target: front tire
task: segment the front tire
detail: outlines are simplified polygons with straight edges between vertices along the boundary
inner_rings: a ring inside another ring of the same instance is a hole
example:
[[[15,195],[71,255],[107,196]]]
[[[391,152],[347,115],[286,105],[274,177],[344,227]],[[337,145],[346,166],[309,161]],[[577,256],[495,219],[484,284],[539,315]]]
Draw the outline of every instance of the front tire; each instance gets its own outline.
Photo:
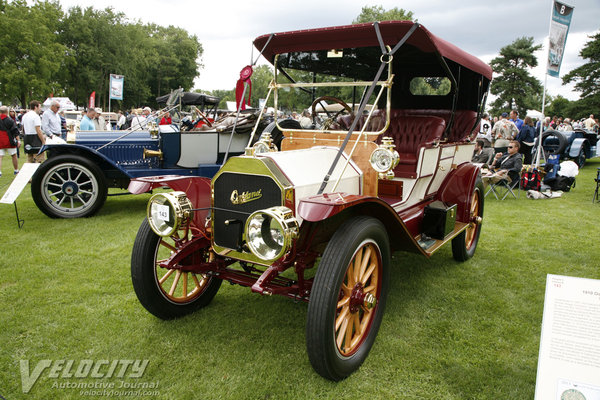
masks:
[[[167,320],[183,316],[193,312],[209,304],[219,290],[222,280],[210,276],[173,269],[165,269],[159,266],[159,262],[176,252],[178,247],[184,244],[190,238],[178,238],[177,242],[171,238],[158,236],[150,227],[148,220],[145,218],[139,229],[133,246],[131,262],[131,274],[134,290],[141,304],[152,314],[159,318]],[[207,258],[207,251],[199,255]]]
[[[343,224],[335,233],[326,248],[318,268],[311,291],[307,315],[306,342],[309,359],[315,371],[325,378],[335,381],[342,380],[358,369],[366,358],[375,340],[383,315],[389,283],[390,247],[387,233],[381,222],[371,217],[356,217]]]
[[[107,197],[107,187],[103,173],[98,166],[87,159],[76,155],[61,155],[49,159],[40,165],[32,178],[31,189],[33,199],[39,209],[48,216],[52,218],[75,218],[92,216],[101,208]]]
[[[452,240],[452,251],[454,259],[462,262],[467,260],[474,255],[478,242],[481,231],[484,203],[484,189],[480,178],[478,179],[471,200],[469,211],[469,226],[462,232]]]

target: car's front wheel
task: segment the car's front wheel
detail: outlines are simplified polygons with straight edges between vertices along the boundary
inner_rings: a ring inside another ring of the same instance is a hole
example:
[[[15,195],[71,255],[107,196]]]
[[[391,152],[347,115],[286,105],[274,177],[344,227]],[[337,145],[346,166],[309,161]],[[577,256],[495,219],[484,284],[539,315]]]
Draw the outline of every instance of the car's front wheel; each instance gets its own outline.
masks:
[[[54,218],[68,218],[89,217],[96,213],[103,205],[107,196],[107,187],[104,176],[100,168],[88,159],[75,155],[60,155],[49,159],[41,164],[33,176],[31,186],[32,196],[38,208],[48,216]]]
[[[326,248],[318,268],[311,291],[307,316],[306,339],[308,355],[313,368],[323,377],[336,381],[343,379],[359,368],[367,356],[374,342],[382,319],[389,282],[390,246],[386,230],[380,221],[369,217],[356,217],[343,224],[335,233]]]
[[[209,304],[216,294],[222,282],[221,280],[204,274],[183,271],[179,269],[166,269],[160,266],[160,262],[174,254],[191,239],[191,234],[178,231],[173,237],[160,237],[151,229],[147,219],[145,219],[139,229],[133,246],[131,262],[131,274],[134,290],[141,304],[152,314],[161,319],[173,319],[193,312]],[[191,262],[208,261],[208,248],[199,249],[192,257]]]

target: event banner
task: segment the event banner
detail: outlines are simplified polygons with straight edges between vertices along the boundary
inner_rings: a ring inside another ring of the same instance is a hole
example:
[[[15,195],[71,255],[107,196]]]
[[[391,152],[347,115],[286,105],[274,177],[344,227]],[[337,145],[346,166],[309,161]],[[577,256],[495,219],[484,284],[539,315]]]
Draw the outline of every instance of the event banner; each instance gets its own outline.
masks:
[[[574,8],[554,0],[552,12],[552,18],[550,26],[549,40],[548,65],[547,70],[548,74],[555,77],[559,77],[560,68],[563,58],[566,41]]]
[[[548,274],[546,285],[535,396],[535,400],[600,400],[600,280],[564,276]]]
[[[123,94],[124,76],[120,75],[110,74],[110,87],[109,98],[117,100],[123,100]]]
[[[89,100],[88,107],[91,108],[95,108],[95,91],[91,93]]]

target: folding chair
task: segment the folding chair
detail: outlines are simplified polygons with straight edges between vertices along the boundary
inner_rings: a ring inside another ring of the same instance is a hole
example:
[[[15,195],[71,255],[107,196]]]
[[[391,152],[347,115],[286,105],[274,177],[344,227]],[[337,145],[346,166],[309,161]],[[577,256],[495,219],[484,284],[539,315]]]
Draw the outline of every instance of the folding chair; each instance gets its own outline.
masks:
[[[521,174],[514,171],[509,171],[508,174],[509,179],[503,179],[497,182],[489,182],[489,187],[484,196],[486,198],[490,192],[495,196],[497,200],[504,200],[507,196],[511,195],[513,198],[517,199],[520,195]],[[515,188],[517,189],[517,193],[514,192]]]

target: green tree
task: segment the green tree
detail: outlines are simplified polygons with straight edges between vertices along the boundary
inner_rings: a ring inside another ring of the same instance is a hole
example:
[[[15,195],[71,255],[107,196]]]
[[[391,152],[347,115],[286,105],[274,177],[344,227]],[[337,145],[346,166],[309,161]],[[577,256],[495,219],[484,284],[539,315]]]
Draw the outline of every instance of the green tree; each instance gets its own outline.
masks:
[[[199,69],[199,65],[197,61],[203,52],[202,46],[195,35],[190,36],[185,30],[173,26],[163,27],[156,25],[148,25],[147,27],[149,36],[152,40],[152,58],[150,68],[150,84],[152,92],[156,97],[181,87],[185,90],[189,90],[193,85],[194,78],[198,75]]]
[[[0,12],[0,89],[2,98],[8,102],[18,101],[25,107],[30,100],[37,99],[43,101],[50,94],[62,95],[63,87],[55,78],[56,73],[60,70],[65,50],[64,46],[57,42],[56,34],[59,30],[59,21],[63,18],[63,13],[57,1],[36,1],[30,8],[25,0],[16,0],[9,3],[3,2]]]
[[[579,106],[577,112],[583,114],[582,116],[588,116],[584,114],[596,113],[600,108],[600,32],[588,38],[592,39],[587,42],[580,52],[579,55],[583,58],[590,61],[571,71],[562,78],[563,83],[576,82],[575,86],[575,90],[581,93],[581,98],[578,105]]]
[[[531,75],[529,69],[537,66],[537,58],[533,53],[542,47],[533,43],[533,37],[521,37],[500,50],[500,55],[491,61],[491,65],[496,75],[492,82],[491,93],[497,96],[496,100],[491,104],[493,114],[497,114],[516,107],[520,115],[525,115],[526,110],[538,107],[541,102],[540,95],[542,91],[542,86],[540,81]]]
[[[360,15],[351,23],[356,24],[365,23],[378,21],[397,20],[413,20],[413,14],[411,11],[407,11],[401,8],[395,7],[386,11],[381,5],[376,5],[374,6],[364,6],[361,11]]]

